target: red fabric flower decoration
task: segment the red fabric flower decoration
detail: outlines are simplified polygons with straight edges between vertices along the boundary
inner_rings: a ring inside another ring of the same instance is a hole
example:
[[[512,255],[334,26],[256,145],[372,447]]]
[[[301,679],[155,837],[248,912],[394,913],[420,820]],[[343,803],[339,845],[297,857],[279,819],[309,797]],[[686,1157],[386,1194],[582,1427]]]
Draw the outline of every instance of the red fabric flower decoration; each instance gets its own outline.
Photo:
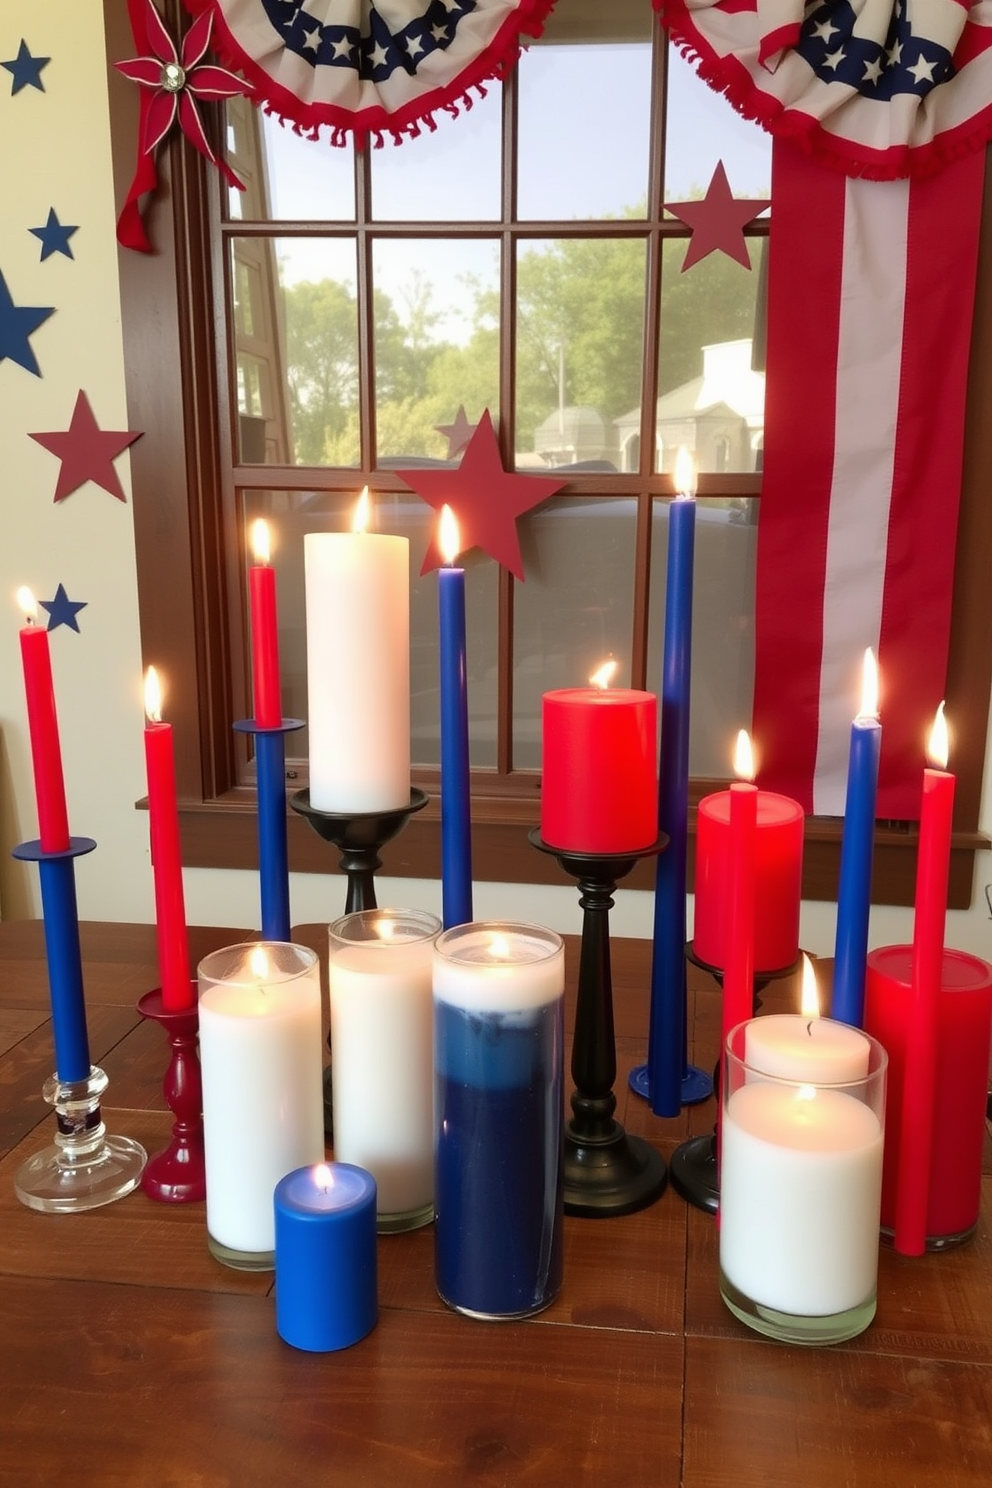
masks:
[[[209,144],[195,100],[216,100],[250,92],[248,85],[229,70],[203,61],[210,42],[212,18],[207,11],[190,26],[179,51],[151,0],[127,0],[135,44],[153,54],[115,63],[115,68],[142,87],[139,124],[139,155],[135,175],[117,224],[117,237],[123,246],[150,253],[151,249],[138,206],[138,199],[158,185],[155,152],[178,118],[183,133],[209,162],[217,167],[230,185],[243,190],[243,184]]]

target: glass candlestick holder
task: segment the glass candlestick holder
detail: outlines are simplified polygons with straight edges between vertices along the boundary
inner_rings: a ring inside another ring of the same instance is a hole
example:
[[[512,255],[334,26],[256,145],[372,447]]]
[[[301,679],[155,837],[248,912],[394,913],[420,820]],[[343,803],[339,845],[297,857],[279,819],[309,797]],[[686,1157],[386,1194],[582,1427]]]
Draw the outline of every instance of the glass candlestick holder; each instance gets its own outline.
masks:
[[[14,1176],[14,1188],[17,1198],[28,1207],[44,1212],[65,1213],[88,1210],[115,1201],[138,1187],[147,1158],[144,1147],[132,1138],[108,1135],[102,1116],[100,1102],[109,1082],[103,1070],[93,1065],[86,1080],[64,1081],[53,1075],[43,1086],[43,1097],[56,1111],[56,1140],[23,1163]]]

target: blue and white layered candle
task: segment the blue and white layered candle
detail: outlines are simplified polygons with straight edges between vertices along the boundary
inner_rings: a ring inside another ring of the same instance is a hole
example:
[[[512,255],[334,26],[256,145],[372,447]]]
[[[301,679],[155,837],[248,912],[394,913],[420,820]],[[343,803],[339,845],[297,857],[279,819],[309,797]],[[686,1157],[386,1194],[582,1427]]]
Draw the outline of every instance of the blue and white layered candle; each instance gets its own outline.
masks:
[[[524,923],[472,923],[444,932],[434,945],[435,1152],[435,1279],[440,1298],[457,1311],[483,1318],[523,1317],[545,1308],[558,1293],[562,1282],[563,1164],[563,942],[554,932]]]
[[[878,715],[878,672],[874,654],[869,647],[864,656],[861,707],[852,724],[838,894],[835,954],[831,1017],[859,1028],[863,1024],[870,909],[877,783],[881,742],[881,728]]]

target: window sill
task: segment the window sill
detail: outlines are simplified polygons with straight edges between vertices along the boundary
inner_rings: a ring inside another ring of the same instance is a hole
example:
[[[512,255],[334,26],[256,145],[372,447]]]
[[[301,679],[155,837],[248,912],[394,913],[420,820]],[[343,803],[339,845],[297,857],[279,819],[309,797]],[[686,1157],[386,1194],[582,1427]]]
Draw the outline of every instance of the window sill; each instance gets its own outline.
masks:
[[[526,835],[540,820],[536,787],[533,800],[517,797],[476,799],[473,811],[473,870],[477,881],[561,884],[564,876],[552,857],[534,850]],[[184,866],[213,869],[257,869],[257,835],[254,790],[241,786],[215,801],[181,805],[180,826]],[[440,804],[435,792],[422,812],[412,817],[399,836],[381,850],[382,872],[387,876],[440,879]],[[914,900],[918,834],[915,828],[878,827],[875,837],[873,902],[909,906]],[[842,823],[839,819],[808,818],[806,824],[802,897],[812,900],[835,900],[838,880]],[[287,835],[290,871],[323,874],[340,871],[336,851],[320,840],[303,819],[290,810]],[[981,832],[955,832],[950,863],[948,907],[965,910],[971,906],[974,853],[990,846],[990,838]],[[641,860],[623,883],[624,888],[651,890],[655,886],[652,860]],[[695,826],[689,826],[689,883],[694,873]]]

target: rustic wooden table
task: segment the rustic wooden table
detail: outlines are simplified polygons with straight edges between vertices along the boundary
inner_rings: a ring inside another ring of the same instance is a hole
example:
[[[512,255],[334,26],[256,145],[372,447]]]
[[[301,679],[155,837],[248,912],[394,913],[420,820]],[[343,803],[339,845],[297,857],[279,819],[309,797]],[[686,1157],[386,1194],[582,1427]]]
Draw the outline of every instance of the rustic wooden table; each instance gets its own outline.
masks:
[[[454,1315],[439,1302],[432,1281],[432,1231],[379,1238],[380,1321],[369,1337],[343,1354],[307,1355],[285,1345],[275,1334],[271,1276],[228,1271],[207,1255],[203,1205],[158,1205],[140,1193],[86,1214],[56,1217],[27,1210],[13,1196],[12,1175],[25,1156],[52,1139],[52,1118],[39,1093],[53,1061],[40,924],[0,924],[0,1482],[21,1488],[65,1482],[76,1488],[279,1488],[283,1485],[595,1484],[623,1488],[975,1488],[992,1483],[992,1182],[986,1175],[980,1233],[959,1252],[913,1260],[882,1250],[877,1320],[858,1340],[829,1349],[801,1350],[767,1342],[736,1322],[718,1297],[715,1223],[669,1191],[647,1211],[614,1220],[566,1219],[565,1283],[553,1307],[526,1323],[485,1324]],[[162,1031],[138,1018],[134,1002],[156,982],[153,930],[143,925],[86,924],[83,941],[92,1053],[111,1079],[104,1113],[113,1130],[136,1137],[151,1151],[165,1146],[172,1125],[161,1092],[166,1047]],[[686,1135],[712,1127],[712,1101],[670,1120],[657,1120],[626,1085],[628,1070],[645,1057],[650,949],[644,942],[613,941],[620,1120],[668,1154]],[[691,1057],[706,1068],[715,1059],[719,1024],[718,989],[694,974],[690,1009]],[[193,956],[243,937],[239,930],[192,930]],[[790,1005],[795,983],[778,983],[765,996],[766,1006]],[[306,926],[297,937],[322,949],[324,927]],[[576,943],[569,942],[569,984],[575,989]]]

